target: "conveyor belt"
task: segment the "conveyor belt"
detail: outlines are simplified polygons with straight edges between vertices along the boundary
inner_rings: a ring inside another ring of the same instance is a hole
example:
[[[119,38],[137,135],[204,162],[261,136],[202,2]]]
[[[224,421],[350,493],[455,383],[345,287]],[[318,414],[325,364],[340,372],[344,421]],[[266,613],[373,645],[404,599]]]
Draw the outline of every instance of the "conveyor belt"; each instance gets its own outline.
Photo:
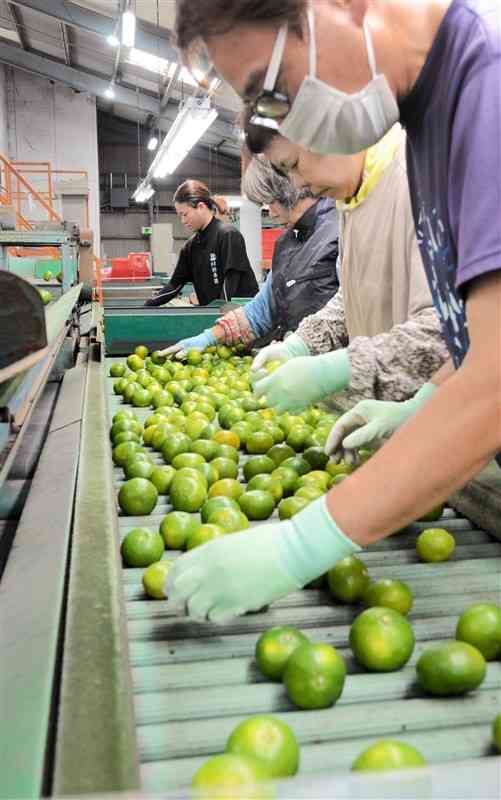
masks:
[[[346,773],[355,757],[375,739],[394,736],[417,747],[431,765],[494,756],[491,741],[491,722],[500,709],[501,663],[489,663],[487,678],[479,691],[458,700],[429,699],[416,686],[414,665],[425,646],[453,638],[458,615],[474,602],[499,602],[501,587],[501,544],[449,509],[438,524],[454,533],[458,548],[448,564],[420,564],[415,551],[416,534],[430,524],[413,524],[402,534],[376,544],[361,555],[373,578],[392,577],[408,582],[416,598],[410,616],[417,642],[413,657],[402,671],[385,674],[367,674],[355,662],[348,646],[349,626],[361,608],[334,605],[326,591],[306,591],[290,595],[264,613],[249,615],[223,626],[200,625],[172,615],[165,602],[146,600],[141,585],[142,570],[122,569],[133,685],[136,728],[140,754],[142,787],[146,791],[165,792],[188,786],[195,771],[209,756],[223,751],[228,735],[240,721],[255,713],[273,713],[290,723],[301,745],[301,776]],[[252,660],[259,634],[276,624],[292,624],[305,631],[313,641],[333,644],[346,659],[349,674],[342,697],[332,709],[313,712],[298,711],[291,706],[281,685],[265,681]],[[171,506],[161,497],[153,515],[146,517],[119,517],[119,538],[139,524],[155,529]],[[121,403],[113,393],[111,378],[106,380],[110,419]],[[114,468],[116,487],[124,479],[122,470]],[[144,419],[152,410],[134,409],[140,419]],[[486,796],[479,784],[477,797]],[[179,555],[170,552],[163,557],[173,558]],[[114,358],[106,361],[107,372]]]

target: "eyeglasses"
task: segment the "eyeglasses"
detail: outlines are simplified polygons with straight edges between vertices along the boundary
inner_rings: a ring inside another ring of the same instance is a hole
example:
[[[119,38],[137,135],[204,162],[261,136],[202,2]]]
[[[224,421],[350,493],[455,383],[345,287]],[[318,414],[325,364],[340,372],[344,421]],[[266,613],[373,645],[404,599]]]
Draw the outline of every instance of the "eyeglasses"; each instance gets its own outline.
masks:
[[[288,96],[277,90],[276,85],[282,61],[288,33],[288,24],[284,24],[278,31],[262,90],[252,104],[254,116],[251,120],[254,124],[260,124],[266,127],[278,128],[277,120],[284,118],[290,112],[292,104]]]
[[[285,117],[290,112],[292,105],[290,98],[275,88],[282,61],[288,33],[288,24],[284,24],[279,30],[274,45],[270,61],[261,92],[257,96],[250,104],[253,115],[251,123],[271,128],[278,129],[277,121]],[[187,59],[190,71],[200,80],[199,76],[204,74],[204,84],[208,78],[216,75],[207,47],[203,39],[198,38],[191,45],[187,55]]]
[[[254,117],[251,121],[255,124],[259,124],[254,120],[261,118],[265,120],[264,125],[268,127],[276,127],[273,125],[266,125],[266,122],[279,120],[286,116],[291,111],[291,102],[289,98],[282,93],[275,90],[271,90],[263,89],[253,103],[252,108],[254,112]]]

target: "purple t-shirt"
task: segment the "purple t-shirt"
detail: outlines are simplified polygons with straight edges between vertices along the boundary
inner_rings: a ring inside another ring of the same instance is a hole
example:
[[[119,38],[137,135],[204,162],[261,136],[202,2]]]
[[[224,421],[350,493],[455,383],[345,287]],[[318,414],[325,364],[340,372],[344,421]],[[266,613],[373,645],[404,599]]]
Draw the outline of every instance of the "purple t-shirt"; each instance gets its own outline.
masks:
[[[440,316],[447,343],[456,367],[461,364],[469,346],[469,341],[464,302],[470,281],[483,274],[501,270],[501,0],[453,0],[442,22],[425,64],[411,93],[400,103],[401,119],[408,136],[407,152],[409,183],[417,235],[435,306]]]

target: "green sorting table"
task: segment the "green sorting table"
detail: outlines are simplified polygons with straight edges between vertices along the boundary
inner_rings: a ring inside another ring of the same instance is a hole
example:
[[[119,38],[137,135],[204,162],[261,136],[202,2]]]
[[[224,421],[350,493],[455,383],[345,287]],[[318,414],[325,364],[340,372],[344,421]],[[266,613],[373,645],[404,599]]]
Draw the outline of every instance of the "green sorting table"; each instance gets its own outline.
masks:
[[[416,596],[411,618],[418,643],[410,663],[398,673],[368,674],[356,665],[348,647],[349,626],[360,609],[333,605],[326,591],[303,591],[278,602],[265,613],[249,615],[224,626],[196,624],[172,615],[165,602],[146,600],[140,583],[143,570],[127,569],[122,570],[142,783],[144,790],[163,792],[188,785],[194,772],[207,757],[223,750],[228,733],[243,719],[255,713],[275,713],[290,724],[301,742],[302,773],[347,771],[357,754],[376,738],[396,736],[416,746],[431,764],[492,755],[490,726],[497,709],[501,711],[501,663],[489,663],[487,677],[480,691],[459,700],[427,699],[416,686],[414,665],[422,650],[431,643],[453,637],[458,615],[473,602],[499,602],[501,586],[501,544],[449,509],[439,524],[455,535],[458,547],[452,561],[441,565],[419,564],[415,551],[416,532],[430,525],[415,524],[402,534],[374,545],[361,556],[373,577],[396,577],[409,583]],[[291,706],[281,685],[264,681],[253,661],[254,646],[261,632],[276,624],[291,624],[303,629],[313,640],[334,644],[347,660],[349,674],[341,700],[332,709],[318,712],[297,711]],[[161,497],[153,515],[147,518],[119,518],[120,538],[135,525],[156,526],[171,508]],[[107,378],[109,415],[113,416],[121,401],[112,392],[112,380]],[[123,479],[123,470],[114,468],[117,489]],[[137,409],[137,415],[143,420],[151,411]]]
[[[181,339],[198,335],[206,329],[214,326],[221,315],[221,308],[226,304],[221,301],[215,301],[207,306],[149,308],[144,306],[144,298],[123,298],[107,300],[104,307],[104,328],[107,353],[112,356],[131,353],[137,345],[147,343],[150,349],[160,349],[176,342]],[[245,305],[250,298],[232,298],[232,304]]]

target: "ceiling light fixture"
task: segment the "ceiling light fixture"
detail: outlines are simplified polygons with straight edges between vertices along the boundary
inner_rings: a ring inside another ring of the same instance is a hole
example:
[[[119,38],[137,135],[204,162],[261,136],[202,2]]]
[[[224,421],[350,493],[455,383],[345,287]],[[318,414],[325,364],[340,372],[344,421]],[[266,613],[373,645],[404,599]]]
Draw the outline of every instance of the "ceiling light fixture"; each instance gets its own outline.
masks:
[[[210,99],[206,97],[202,99],[190,97],[180,107],[178,114],[167,135],[162,143],[150,169],[151,174],[156,178],[161,179],[174,172],[212,124],[218,116],[218,112],[211,106]]]
[[[169,61],[153,54],[133,47],[130,50],[127,56],[127,62],[144,69],[161,75],[168,74],[169,66]]]
[[[115,95],[115,93],[113,83],[111,83],[104,93],[107,98],[110,99],[114,99]]]
[[[156,135],[152,135],[149,140],[147,146],[148,151],[153,151],[157,149],[159,141]]]
[[[126,47],[134,49],[136,33],[136,16],[133,10],[129,9],[124,12],[122,16],[122,44]]]
[[[117,36],[113,33],[107,37],[107,42],[109,46],[115,48],[119,46],[120,42]]]
[[[150,200],[153,195],[155,194],[155,190],[147,179],[145,179],[136,190],[133,196],[134,201],[139,204],[144,203]]]

